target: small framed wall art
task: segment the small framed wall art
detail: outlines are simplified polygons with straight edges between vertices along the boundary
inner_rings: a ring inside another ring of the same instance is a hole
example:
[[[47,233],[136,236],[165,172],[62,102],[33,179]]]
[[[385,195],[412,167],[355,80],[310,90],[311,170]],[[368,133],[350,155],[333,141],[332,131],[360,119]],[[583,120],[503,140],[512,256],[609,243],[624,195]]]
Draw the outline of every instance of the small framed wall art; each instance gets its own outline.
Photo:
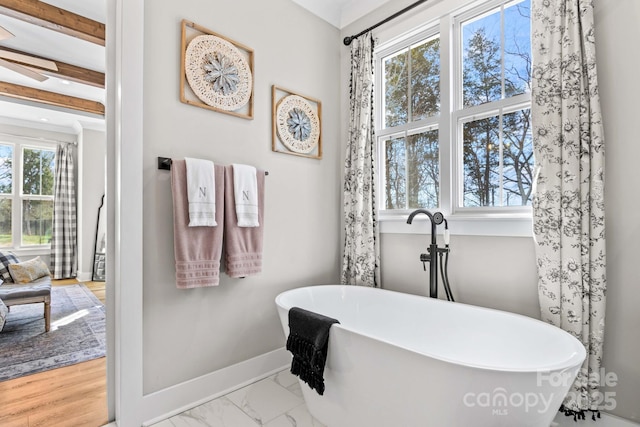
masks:
[[[253,111],[254,53],[252,49],[239,43],[187,20],[182,20],[181,29],[181,60],[180,83],[180,102],[247,119],[253,119]]]
[[[289,90],[273,85],[272,90],[272,151],[318,159],[322,159],[321,110],[321,101],[310,97],[297,94]]]

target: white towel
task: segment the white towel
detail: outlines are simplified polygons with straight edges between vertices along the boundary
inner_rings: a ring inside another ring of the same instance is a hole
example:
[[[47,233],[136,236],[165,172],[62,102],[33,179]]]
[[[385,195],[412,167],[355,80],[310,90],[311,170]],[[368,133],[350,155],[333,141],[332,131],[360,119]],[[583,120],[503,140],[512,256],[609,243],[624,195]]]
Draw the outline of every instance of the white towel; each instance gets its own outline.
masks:
[[[187,185],[187,191],[189,218],[189,227],[204,226],[218,226],[215,218],[216,208],[215,199],[215,171],[213,162],[206,160],[190,158],[185,158],[186,165]]]
[[[236,213],[238,227],[259,227],[258,212],[258,197],[256,168],[251,166],[238,164],[233,164],[234,190],[235,209]]]

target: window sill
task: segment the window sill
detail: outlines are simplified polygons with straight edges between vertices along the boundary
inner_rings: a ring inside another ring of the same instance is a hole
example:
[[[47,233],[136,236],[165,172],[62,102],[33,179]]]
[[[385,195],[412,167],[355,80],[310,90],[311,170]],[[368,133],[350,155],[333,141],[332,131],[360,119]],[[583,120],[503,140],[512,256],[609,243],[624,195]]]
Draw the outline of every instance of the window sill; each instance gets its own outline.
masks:
[[[50,246],[39,246],[37,247],[29,248],[25,247],[19,248],[12,248],[4,249],[5,251],[10,252],[14,254],[19,258],[25,257],[24,258],[48,255],[52,252]]]
[[[483,216],[479,215],[450,215],[445,217],[448,223],[450,235],[489,236],[518,237],[533,237],[532,218],[528,215]],[[379,214],[379,227],[380,233],[401,234],[431,234],[430,220],[424,215],[418,215],[410,225],[406,223],[409,213],[405,215],[399,214]],[[444,229],[442,225],[437,227],[437,231],[440,235]]]

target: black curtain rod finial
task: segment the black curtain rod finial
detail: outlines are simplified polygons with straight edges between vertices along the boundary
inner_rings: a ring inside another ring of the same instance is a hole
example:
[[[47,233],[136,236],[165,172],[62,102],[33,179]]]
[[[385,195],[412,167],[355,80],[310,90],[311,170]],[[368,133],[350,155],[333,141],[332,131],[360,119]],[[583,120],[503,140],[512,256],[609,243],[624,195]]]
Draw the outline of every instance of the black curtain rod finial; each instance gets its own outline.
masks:
[[[353,40],[370,31],[390,21],[429,0],[418,0],[403,9],[375,24],[355,35],[346,37],[343,40],[345,46],[350,45]]]
[[[167,157],[159,157],[157,158],[158,164],[158,169],[161,170],[171,170],[172,159]]]

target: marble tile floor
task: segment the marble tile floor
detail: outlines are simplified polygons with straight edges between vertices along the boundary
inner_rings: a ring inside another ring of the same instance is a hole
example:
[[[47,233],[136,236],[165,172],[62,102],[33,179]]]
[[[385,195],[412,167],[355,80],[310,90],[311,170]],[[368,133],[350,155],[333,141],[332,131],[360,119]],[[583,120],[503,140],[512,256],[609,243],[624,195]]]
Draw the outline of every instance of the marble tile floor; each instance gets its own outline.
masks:
[[[305,405],[298,379],[286,370],[276,374],[177,415],[153,425],[152,427],[254,427],[258,426],[271,427],[326,427],[310,415]]]
[[[150,427],[254,427],[258,426],[271,427],[326,427],[310,415],[303,400],[300,383],[287,369],[276,374],[172,417],[168,419],[155,424]],[[640,425],[635,423],[605,414],[596,423],[589,418],[574,423],[573,418],[558,414],[551,426],[556,427],[580,427],[584,426],[605,427],[640,427]]]

